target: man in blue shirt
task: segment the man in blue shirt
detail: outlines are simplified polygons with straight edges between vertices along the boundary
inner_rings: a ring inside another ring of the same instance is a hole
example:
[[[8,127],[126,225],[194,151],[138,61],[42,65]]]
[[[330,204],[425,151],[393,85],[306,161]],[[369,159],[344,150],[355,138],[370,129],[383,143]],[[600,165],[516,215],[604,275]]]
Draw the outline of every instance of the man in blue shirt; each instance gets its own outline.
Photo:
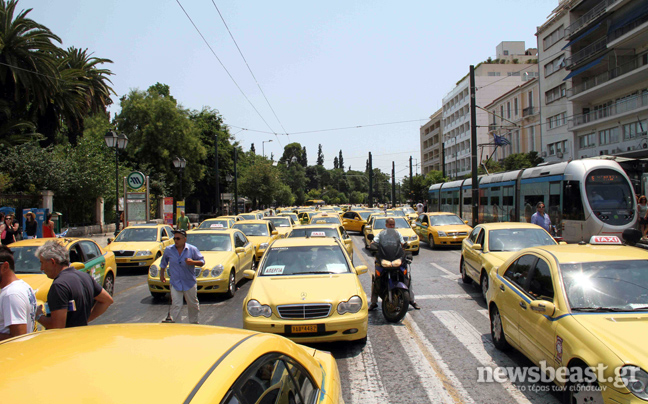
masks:
[[[190,323],[198,324],[199,304],[197,296],[197,286],[195,270],[195,266],[202,266],[205,264],[204,257],[196,247],[186,243],[186,232],[183,230],[174,230],[174,245],[169,246],[165,249],[160,265],[160,279],[164,284],[166,281],[165,272],[168,265],[169,271],[171,287],[171,295],[172,301],[170,313],[173,321],[180,318],[179,316],[183,303],[183,297],[187,301],[189,318]]]
[[[531,219],[531,223],[539,226],[543,228],[551,234],[551,220],[549,216],[545,211],[545,204],[542,202],[538,202],[536,206],[537,212],[532,215]]]

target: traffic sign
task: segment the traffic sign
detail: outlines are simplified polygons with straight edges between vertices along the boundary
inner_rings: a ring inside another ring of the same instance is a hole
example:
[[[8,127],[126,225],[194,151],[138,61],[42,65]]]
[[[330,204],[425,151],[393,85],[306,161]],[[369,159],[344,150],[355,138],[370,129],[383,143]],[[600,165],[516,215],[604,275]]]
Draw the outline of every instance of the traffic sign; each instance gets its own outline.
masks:
[[[137,190],[145,186],[145,175],[140,172],[132,172],[128,175],[127,180],[127,185],[132,189]]]

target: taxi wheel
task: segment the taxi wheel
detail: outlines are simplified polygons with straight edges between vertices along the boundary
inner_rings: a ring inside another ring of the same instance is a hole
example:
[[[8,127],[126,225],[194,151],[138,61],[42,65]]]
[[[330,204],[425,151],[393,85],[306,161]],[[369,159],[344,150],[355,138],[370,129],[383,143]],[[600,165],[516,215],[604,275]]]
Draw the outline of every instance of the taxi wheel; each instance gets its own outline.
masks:
[[[501,316],[496,306],[493,306],[490,312],[491,334],[493,343],[498,350],[505,351],[511,348],[505,337],[502,324]]]
[[[485,301],[489,301],[487,299],[487,294],[489,286],[489,283],[488,278],[485,273],[482,273],[480,283],[482,295]]]
[[[108,273],[105,277],[103,285],[103,289],[104,289],[111,295],[109,296],[113,296],[114,290],[114,278],[112,274],[113,273]]]
[[[413,255],[419,255],[420,251],[420,248],[418,249],[414,251],[413,250]]]
[[[587,403],[598,404],[603,404],[604,402],[600,386],[597,382],[586,382],[583,381],[575,383],[568,383],[563,392],[562,402],[568,404],[583,404]],[[586,365],[578,366],[582,368],[580,374],[586,375],[585,369]]]
[[[472,283],[472,279],[468,276],[466,272],[465,263],[463,258],[462,256],[460,264],[460,268],[461,276],[463,283],[468,284]]]
[[[428,236],[428,242],[430,249],[434,250],[436,247],[433,236],[434,235],[430,234]]]
[[[230,298],[234,297],[234,296],[236,292],[236,284],[234,270],[232,270],[229,275],[228,290],[226,293],[227,297]]]
[[[163,299],[165,297],[166,293],[156,292],[150,292],[152,296],[155,301],[159,301]]]

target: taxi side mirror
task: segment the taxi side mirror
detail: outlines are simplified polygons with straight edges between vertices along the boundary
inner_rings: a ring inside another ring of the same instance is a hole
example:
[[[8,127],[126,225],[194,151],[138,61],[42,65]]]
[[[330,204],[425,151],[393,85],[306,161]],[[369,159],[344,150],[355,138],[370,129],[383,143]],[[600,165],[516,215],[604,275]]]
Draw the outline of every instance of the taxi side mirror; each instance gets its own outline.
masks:
[[[475,243],[474,245],[473,243],[472,249],[477,250],[482,250],[483,248],[481,244],[479,244]]]
[[[246,279],[250,279],[250,280],[254,279],[255,275],[255,271],[251,269],[249,269],[243,271],[243,275]]]
[[[167,236],[163,236],[161,239],[161,241],[165,241],[169,240],[169,237]]]
[[[355,267],[355,272],[356,270],[357,275],[361,275],[367,273],[368,271],[368,267],[364,265],[360,265]]]
[[[277,235],[278,233],[278,231],[277,230],[273,230],[272,233],[272,235]]]
[[[244,253],[245,253],[245,248],[243,247],[237,247],[236,246],[235,251],[237,254]]]
[[[535,300],[530,302],[530,306],[531,310],[537,313],[545,315],[552,317],[554,314],[556,309],[554,303],[544,300]]]
[[[560,241],[559,244],[560,245],[565,245],[568,243],[564,241]]]
[[[352,244],[352,239],[348,238],[349,239],[345,239],[343,240],[344,244]]]
[[[85,265],[83,263],[79,262],[74,262],[69,265],[71,266],[77,270],[79,270],[81,271],[85,269]]]
[[[468,224],[468,220],[464,220],[464,224],[468,225],[466,224]]]

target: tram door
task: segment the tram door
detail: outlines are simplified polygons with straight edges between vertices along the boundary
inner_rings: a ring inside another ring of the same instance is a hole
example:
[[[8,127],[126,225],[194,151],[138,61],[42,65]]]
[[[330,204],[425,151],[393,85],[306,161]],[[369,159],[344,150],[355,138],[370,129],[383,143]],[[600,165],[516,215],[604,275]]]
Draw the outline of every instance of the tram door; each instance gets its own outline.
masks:
[[[585,217],[579,181],[563,181],[563,193],[562,226],[562,237],[566,240],[574,242],[583,240],[585,225]]]

